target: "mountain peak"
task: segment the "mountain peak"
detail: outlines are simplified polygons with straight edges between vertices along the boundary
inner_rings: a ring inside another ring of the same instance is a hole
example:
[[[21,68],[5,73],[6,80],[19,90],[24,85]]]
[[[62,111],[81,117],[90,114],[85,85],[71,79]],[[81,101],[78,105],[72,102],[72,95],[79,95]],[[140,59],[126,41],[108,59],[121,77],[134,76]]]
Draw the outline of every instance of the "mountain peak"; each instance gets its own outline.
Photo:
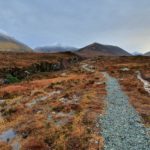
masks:
[[[96,42],[94,43],[93,43],[78,50],[77,52],[78,54],[84,56],[84,57],[88,57],[103,56],[131,56],[131,54],[124,50],[119,47],[111,45],[106,45],[100,44]]]
[[[95,42],[93,43],[87,46],[95,47],[100,46],[102,46],[102,44]]]

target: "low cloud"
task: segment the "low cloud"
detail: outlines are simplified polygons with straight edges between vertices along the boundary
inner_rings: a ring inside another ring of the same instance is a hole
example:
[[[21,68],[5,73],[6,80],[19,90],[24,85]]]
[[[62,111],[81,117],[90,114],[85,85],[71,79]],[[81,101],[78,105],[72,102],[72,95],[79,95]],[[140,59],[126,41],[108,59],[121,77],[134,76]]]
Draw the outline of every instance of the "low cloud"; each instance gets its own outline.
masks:
[[[0,34],[9,35],[8,32],[2,29],[0,29]]]

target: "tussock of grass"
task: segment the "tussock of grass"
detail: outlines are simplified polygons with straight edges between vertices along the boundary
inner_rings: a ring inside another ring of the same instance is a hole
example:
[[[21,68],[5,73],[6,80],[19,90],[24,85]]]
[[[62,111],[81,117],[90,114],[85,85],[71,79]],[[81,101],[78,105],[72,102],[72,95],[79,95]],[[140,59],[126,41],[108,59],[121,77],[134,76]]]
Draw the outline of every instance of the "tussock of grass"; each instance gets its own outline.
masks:
[[[59,150],[83,150],[87,149],[92,150],[101,149],[103,145],[103,138],[99,134],[98,129],[96,126],[97,117],[102,113],[103,109],[103,100],[102,98],[105,94],[105,85],[95,85],[95,82],[102,80],[103,82],[104,78],[100,73],[97,72],[92,74],[71,74],[66,77],[67,80],[63,80],[59,77],[54,79],[52,83],[44,81],[44,84],[42,81],[38,81],[38,84],[42,83],[44,85],[37,86],[35,90],[34,88],[29,92],[19,93],[20,98],[10,98],[4,106],[4,107],[13,106],[12,109],[15,108],[15,112],[10,110],[4,109],[4,114],[9,116],[9,121],[5,119],[5,127],[0,125],[0,127],[6,128],[13,127],[21,139],[22,150],[32,149],[30,150],[39,149],[44,150],[48,149]],[[31,103],[40,97],[45,97],[43,96],[48,96],[44,101],[36,102],[33,106],[29,107],[25,104]],[[52,96],[49,96],[48,97],[51,92],[59,90],[62,92]],[[31,86],[36,83],[32,82]],[[82,77],[85,76],[86,80]],[[21,83],[17,85],[21,85]],[[59,100],[62,99],[62,101]]]

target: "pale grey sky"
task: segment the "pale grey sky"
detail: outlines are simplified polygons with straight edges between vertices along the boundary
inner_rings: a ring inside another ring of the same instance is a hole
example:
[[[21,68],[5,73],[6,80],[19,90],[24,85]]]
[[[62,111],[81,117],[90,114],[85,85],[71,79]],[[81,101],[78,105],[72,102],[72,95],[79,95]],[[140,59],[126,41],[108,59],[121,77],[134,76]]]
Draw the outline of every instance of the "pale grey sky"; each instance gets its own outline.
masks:
[[[55,43],[60,43],[60,44],[78,47],[81,47],[91,43],[96,42],[107,44],[111,44],[119,46],[130,52],[137,51],[143,52],[150,51],[150,0],[0,0],[0,32],[5,33],[12,36],[30,46],[34,48],[40,46],[51,45]]]

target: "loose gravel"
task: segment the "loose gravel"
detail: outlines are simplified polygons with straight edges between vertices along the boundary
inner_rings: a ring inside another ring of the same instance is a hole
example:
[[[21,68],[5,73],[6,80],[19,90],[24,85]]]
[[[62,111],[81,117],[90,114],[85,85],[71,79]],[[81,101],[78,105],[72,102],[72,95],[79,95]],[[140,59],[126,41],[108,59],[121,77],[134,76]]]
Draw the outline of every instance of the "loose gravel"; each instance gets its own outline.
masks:
[[[105,76],[107,80],[107,98],[106,96],[107,102],[107,107],[106,114],[102,117],[100,118],[101,132],[102,136],[104,137],[105,141],[104,149],[107,150],[150,150],[150,137],[146,131],[147,131],[141,121],[141,118],[133,107],[129,104],[128,100],[128,96],[122,91],[118,82],[115,78],[111,77],[106,73],[104,73]]]

